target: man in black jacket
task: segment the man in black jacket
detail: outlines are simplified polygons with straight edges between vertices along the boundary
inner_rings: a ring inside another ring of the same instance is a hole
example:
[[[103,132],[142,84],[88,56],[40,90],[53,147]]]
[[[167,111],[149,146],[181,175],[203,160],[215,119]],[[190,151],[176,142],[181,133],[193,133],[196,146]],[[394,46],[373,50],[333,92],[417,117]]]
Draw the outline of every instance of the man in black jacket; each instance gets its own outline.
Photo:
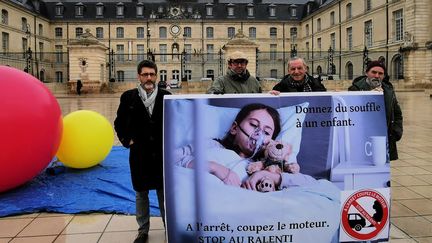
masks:
[[[383,92],[384,98],[387,122],[388,132],[389,152],[390,160],[397,160],[398,156],[396,142],[401,139],[403,132],[403,119],[401,109],[398,102],[392,85],[389,81],[389,77],[387,74],[385,65],[379,61],[372,61],[367,66],[366,71],[366,75],[355,78],[352,84],[348,89],[350,91],[368,91],[373,90]]]
[[[292,58],[288,63],[288,75],[284,76],[280,82],[274,86],[272,91],[270,93],[278,95],[281,92],[309,92],[322,91],[326,91],[326,89],[322,83],[318,80],[308,74],[307,73],[307,66],[305,62],[302,58]]]
[[[149,200],[148,196],[149,190],[156,189],[162,219],[164,220],[163,170],[163,157],[162,153],[163,149],[163,96],[171,93],[156,85],[157,73],[157,66],[152,60],[143,60],[137,67],[139,83],[138,87],[127,91],[122,94],[114,125],[119,139],[123,146],[130,149],[130,153],[129,162],[133,187],[136,192],[136,218],[139,226],[138,235],[134,242],[147,242],[150,225]]]

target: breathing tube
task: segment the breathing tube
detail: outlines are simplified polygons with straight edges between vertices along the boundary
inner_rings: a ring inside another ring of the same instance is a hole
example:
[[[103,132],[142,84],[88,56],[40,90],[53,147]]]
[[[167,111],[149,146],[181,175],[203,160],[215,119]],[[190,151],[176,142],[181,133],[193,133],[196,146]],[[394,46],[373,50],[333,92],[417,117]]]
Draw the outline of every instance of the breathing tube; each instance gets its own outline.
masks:
[[[261,128],[257,127],[251,134],[248,134],[246,131],[245,132],[241,126],[238,126],[241,132],[247,136],[248,136],[248,146],[251,148],[255,147],[254,148],[253,154],[248,158],[252,158],[260,151],[264,144],[264,138],[265,140],[264,132]]]

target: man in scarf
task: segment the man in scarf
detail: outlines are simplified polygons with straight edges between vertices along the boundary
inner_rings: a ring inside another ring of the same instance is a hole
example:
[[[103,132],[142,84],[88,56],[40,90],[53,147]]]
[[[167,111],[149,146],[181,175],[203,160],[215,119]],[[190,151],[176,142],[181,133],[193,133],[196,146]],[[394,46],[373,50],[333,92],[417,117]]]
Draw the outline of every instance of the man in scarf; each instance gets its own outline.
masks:
[[[229,56],[228,61],[228,68],[227,73],[223,76],[219,77],[213,81],[207,91],[207,93],[213,94],[236,93],[262,93],[261,85],[257,79],[251,75],[247,69],[248,59],[244,53],[239,51],[235,51]]]
[[[155,189],[157,193],[162,220],[164,220],[163,170],[163,143],[162,139],[163,131],[163,96],[172,94],[156,85],[157,75],[157,66],[152,60],[144,60],[138,64],[137,73],[137,77],[140,83],[138,87],[124,92],[121,96],[116,118],[114,122],[114,126],[118,137],[123,146],[130,149],[129,162],[133,187],[136,192],[136,219],[139,226],[138,231],[138,235],[134,242],[146,242],[148,238],[148,234],[150,226],[150,208],[148,194],[150,190]]]
[[[367,66],[366,71],[366,75],[355,78],[352,84],[348,89],[350,91],[368,91],[372,90],[376,91],[383,92],[384,98],[387,122],[390,160],[397,160],[398,156],[396,142],[401,139],[403,132],[403,119],[401,109],[398,102],[392,85],[389,81],[389,77],[387,74],[385,65],[379,61],[371,61]]]
[[[292,58],[288,63],[288,75],[284,76],[280,82],[274,86],[270,93],[277,95],[281,92],[307,92],[322,91],[326,91],[326,89],[322,83],[318,80],[308,74],[307,73],[307,66],[305,62],[302,58]]]

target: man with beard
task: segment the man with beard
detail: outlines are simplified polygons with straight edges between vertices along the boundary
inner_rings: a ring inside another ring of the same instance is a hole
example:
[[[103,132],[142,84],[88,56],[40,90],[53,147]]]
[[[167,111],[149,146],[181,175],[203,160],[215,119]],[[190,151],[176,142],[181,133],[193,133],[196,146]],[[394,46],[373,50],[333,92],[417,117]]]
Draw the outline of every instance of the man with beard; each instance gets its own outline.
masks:
[[[235,51],[229,56],[228,61],[228,68],[227,73],[223,76],[221,76],[214,80],[207,91],[207,93],[213,94],[236,93],[262,93],[261,85],[257,79],[251,75],[247,69],[248,59],[244,53],[239,51]]]
[[[125,92],[121,95],[119,107],[117,111],[117,116],[114,122],[115,129],[118,137],[123,146],[130,149],[129,162],[133,187],[136,192],[136,219],[139,226],[138,231],[138,235],[134,242],[146,242],[148,238],[148,234],[150,226],[150,208],[148,194],[150,190],[155,189],[157,193],[160,211],[162,216],[162,220],[164,220],[163,170],[163,162],[162,158],[163,143],[162,139],[163,129],[163,96],[171,93],[156,85],[157,75],[157,66],[152,60],[144,60],[138,64],[137,73],[137,77],[140,82],[137,88],[132,89]]]
[[[302,58],[292,58],[288,63],[288,75],[284,76],[279,83],[275,85],[270,93],[277,95],[281,92],[306,92],[323,91],[327,91],[323,84],[312,76],[307,73],[307,66],[305,62]]]
[[[389,77],[387,74],[385,65],[379,61],[372,61],[367,66],[366,71],[366,75],[355,78],[352,84],[348,89],[350,91],[368,91],[372,90],[376,91],[383,92],[386,113],[388,132],[388,139],[390,160],[397,160],[398,156],[396,142],[401,139],[403,132],[403,119],[401,109],[399,105],[392,85],[389,81]]]

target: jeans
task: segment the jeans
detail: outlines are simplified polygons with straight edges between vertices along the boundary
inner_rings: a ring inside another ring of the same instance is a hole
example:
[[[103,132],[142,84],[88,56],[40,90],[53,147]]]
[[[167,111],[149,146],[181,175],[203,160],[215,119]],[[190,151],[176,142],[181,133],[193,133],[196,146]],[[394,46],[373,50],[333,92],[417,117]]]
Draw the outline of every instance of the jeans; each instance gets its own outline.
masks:
[[[143,233],[148,234],[150,227],[150,205],[148,195],[149,191],[143,191],[139,192],[136,192],[136,219],[139,226],[138,230],[139,234]],[[159,189],[155,191],[157,192],[157,194],[160,211],[164,225],[165,225],[165,221],[164,198],[163,189]]]

